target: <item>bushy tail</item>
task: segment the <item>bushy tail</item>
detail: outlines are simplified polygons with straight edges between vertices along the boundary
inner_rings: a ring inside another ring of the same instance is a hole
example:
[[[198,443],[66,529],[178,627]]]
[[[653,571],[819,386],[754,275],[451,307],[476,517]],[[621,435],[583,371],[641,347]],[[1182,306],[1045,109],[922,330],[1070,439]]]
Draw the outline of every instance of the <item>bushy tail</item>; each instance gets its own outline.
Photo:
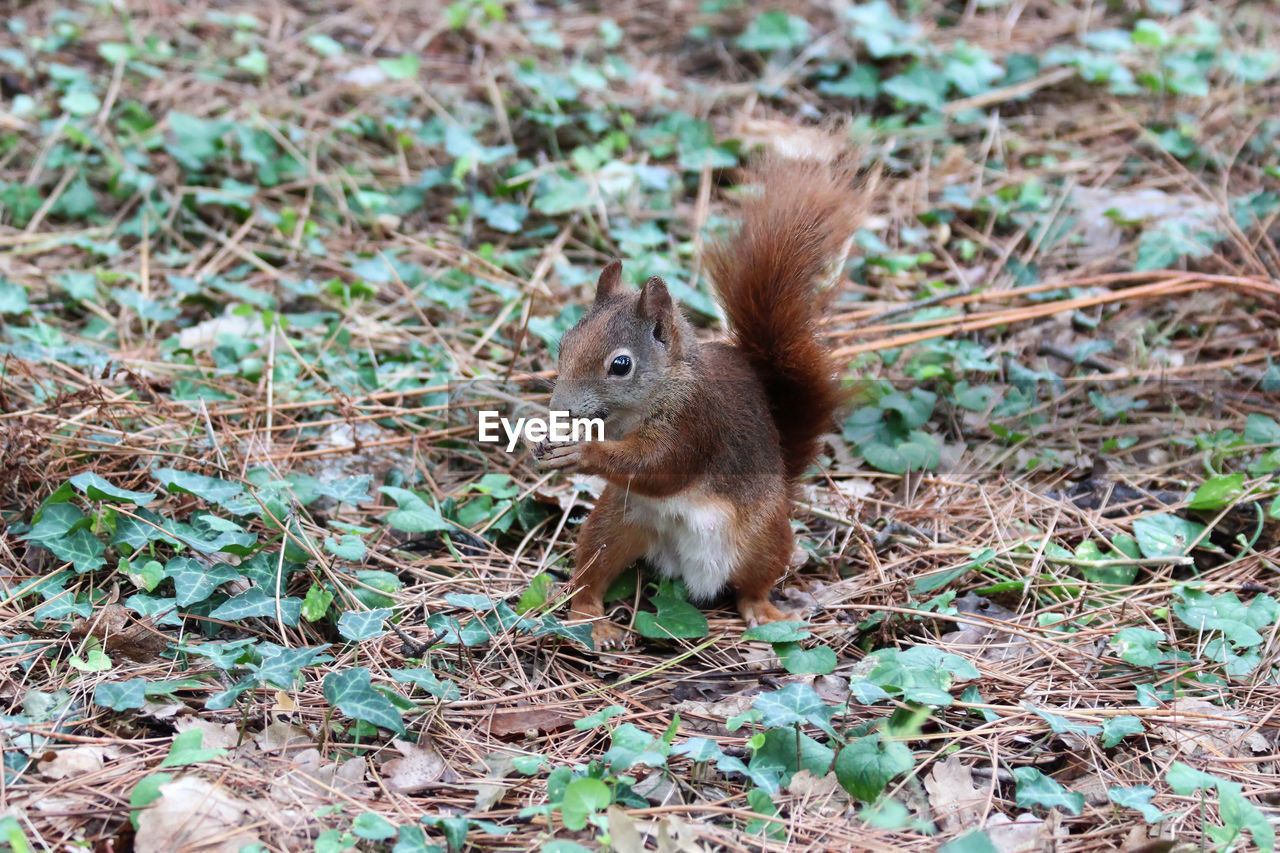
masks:
[[[844,398],[829,353],[817,335],[817,279],[843,260],[865,205],[864,187],[856,182],[857,170],[853,164],[771,155],[750,168],[744,180],[758,190],[741,201],[741,228],[735,236],[708,249],[705,262],[726,312],[734,339],[763,383],[780,436],[787,478],[796,479],[818,455],[818,438],[832,428],[833,414]]]

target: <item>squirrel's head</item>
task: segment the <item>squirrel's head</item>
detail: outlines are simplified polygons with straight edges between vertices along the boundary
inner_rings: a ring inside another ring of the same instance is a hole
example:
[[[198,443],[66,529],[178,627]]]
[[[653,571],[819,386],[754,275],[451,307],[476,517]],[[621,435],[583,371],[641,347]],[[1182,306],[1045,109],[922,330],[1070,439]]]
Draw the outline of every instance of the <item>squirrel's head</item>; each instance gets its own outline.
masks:
[[[648,416],[667,411],[679,401],[692,375],[691,363],[697,346],[692,331],[675,304],[664,281],[655,275],[637,292],[623,286],[621,261],[615,260],[606,266],[599,277],[594,303],[578,323],[564,334],[559,347],[558,377],[549,407],[554,411],[568,411],[573,418],[602,418],[607,439],[621,438]]]

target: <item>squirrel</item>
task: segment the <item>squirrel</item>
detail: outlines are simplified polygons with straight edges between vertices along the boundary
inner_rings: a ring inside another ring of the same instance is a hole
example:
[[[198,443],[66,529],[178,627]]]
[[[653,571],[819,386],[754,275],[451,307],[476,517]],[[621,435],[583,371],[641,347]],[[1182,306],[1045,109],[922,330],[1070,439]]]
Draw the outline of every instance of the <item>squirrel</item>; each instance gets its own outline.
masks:
[[[543,468],[602,476],[608,483],[580,530],[572,579],[571,617],[594,620],[593,642],[598,651],[631,645],[630,633],[604,618],[604,594],[613,580],[642,557],[663,575],[682,579],[693,601],[706,602],[729,588],[748,627],[784,619],[769,594],[789,566],[795,545],[789,517],[799,477],[812,464],[845,396],[833,360],[817,334],[817,279],[843,262],[864,208],[854,165],[840,160],[793,159],[769,154],[746,171],[747,180],[761,190],[741,200],[741,226],[733,237],[710,246],[703,258],[728,322],[731,342],[699,342],[660,276],[651,277],[638,292],[623,286],[621,261],[614,259],[600,273],[592,306],[562,338],[550,410],[604,420],[604,440],[541,444],[533,450]]]

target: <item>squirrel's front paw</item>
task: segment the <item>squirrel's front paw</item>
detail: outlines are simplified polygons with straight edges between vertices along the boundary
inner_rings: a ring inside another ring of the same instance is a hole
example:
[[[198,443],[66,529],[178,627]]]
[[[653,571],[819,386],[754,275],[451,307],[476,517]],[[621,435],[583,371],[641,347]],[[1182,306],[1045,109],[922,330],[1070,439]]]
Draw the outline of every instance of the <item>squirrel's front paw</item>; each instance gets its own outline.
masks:
[[[592,627],[592,637],[596,651],[627,648],[633,645],[634,639],[632,634],[615,623],[608,621],[597,621]]]
[[[543,443],[534,449],[534,453],[541,467],[548,470],[562,470],[567,473],[576,470],[582,462],[582,444],[577,441],[557,444],[549,444]]]

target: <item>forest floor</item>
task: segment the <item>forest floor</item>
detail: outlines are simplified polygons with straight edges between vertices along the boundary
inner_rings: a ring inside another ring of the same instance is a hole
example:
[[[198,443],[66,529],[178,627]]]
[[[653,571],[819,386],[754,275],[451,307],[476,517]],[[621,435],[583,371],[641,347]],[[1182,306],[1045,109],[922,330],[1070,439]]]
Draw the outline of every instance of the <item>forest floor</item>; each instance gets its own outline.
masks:
[[[1280,280],[1280,52],[1276,4],[1014,0],[751,4],[729,0],[543,5],[493,0],[414,3],[32,2],[11,10],[0,44],[0,849],[130,851],[541,849],[1081,851],[1272,850],[1280,806]],[[758,145],[809,145],[818,126],[846,134],[881,174],[823,323],[855,399],[804,486],[794,523],[806,559],[778,587],[792,621],[746,633],[732,607],[691,608],[679,587],[631,575],[615,588],[612,615],[643,635],[633,651],[597,655],[561,609],[576,533],[599,484],[539,470],[526,452],[476,443],[466,406],[484,398],[527,413],[545,405],[557,338],[579,317],[602,265],[621,256],[630,282],[661,274],[707,337],[721,327],[698,251],[727,226],[736,169]]]

